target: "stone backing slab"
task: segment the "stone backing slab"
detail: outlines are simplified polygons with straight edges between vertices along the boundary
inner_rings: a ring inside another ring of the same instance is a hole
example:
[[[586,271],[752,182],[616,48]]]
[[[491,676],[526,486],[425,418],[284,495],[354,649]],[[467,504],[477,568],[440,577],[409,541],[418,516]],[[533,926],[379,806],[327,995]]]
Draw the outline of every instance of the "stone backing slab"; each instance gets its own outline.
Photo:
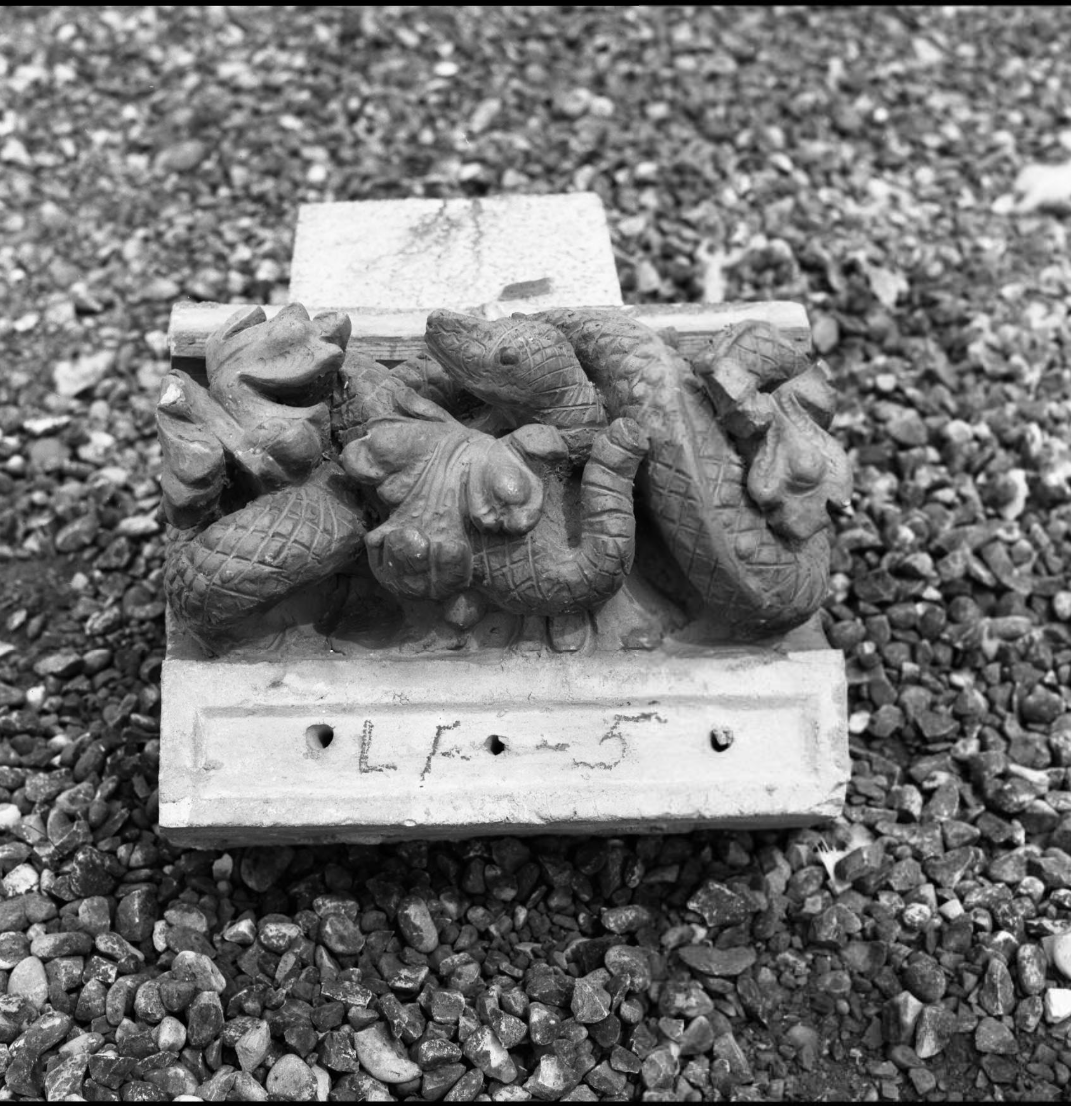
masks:
[[[443,657],[326,656],[315,661],[269,660],[252,664],[170,659],[164,664],[160,824],[168,839],[187,845],[236,845],[284,841],[357,841],[511,833],[677,831],[703,826],[779,826],[808,824],[839,814],[849,773],[842,654],[828,649],[800,652],[725,649],[668,656],[658,652],[578,655],[485,653]]]
[[[463,309],[466,305],[496,302],[508,311],[514,303],[529,310],[589,303],[621,305],[622,299],[602,201],[595,192],[551,195],[511,195],[480,199],[407,199],[305,204],[300,207],[291,270],[290,300],[308,304],[352,304],[371,309],[399,307]]]

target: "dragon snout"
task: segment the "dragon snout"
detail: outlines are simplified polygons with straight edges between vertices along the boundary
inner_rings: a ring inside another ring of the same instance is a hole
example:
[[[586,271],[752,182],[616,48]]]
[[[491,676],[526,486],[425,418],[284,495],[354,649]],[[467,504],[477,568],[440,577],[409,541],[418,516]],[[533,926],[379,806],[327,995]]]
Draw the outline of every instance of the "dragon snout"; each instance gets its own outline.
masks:
[[[436,309],[428,314],[426,326],[426,341],[431,349],[442,352],[445,348],[456,347],[470,335],[473,320],[463,314],[445,309]]]
[[[431,311],[427,317],[427,325],[428,329],[442,330],[461,329],[468,320],[466,315],[442,307]]]

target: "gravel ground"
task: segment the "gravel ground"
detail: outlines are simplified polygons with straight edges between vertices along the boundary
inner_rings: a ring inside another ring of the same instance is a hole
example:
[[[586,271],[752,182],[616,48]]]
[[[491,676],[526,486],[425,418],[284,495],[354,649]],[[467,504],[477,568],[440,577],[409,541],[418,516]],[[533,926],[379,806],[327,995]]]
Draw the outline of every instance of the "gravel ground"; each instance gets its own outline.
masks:
[[[1069,383],[1063,345],[1070,280],[1065,212],[1013,213],[1005,199],[1028,162],[1065,162],[1071,142],[1071,17],[1064,8],[416,9],[56,8],[0,10],[0,734],[0,1098],[168,1099],[673,1100],[1061,1100],[1071,1091],[1071,655]],[[853,776],[843,820],[817,830],[586,840],[553,837],[423,845],[177,852],[154,833],[163,616],[154,403],[175,299],[281,300],[301,201],[595,189],[608,207],[622,284],[630,301],[793,298],[804,302],[845,397],[836,426],[856,465],[855,515],[840,522],[826,626],[849,663]]]

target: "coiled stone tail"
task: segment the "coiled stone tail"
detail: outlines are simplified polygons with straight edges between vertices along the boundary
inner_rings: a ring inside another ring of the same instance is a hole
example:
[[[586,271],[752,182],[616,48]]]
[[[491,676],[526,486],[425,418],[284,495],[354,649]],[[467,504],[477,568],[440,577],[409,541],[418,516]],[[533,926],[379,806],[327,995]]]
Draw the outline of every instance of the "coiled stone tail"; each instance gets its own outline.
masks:
[[[635,521],[633,507],[633,481],[647,448],[647,437],[633,419],[619,419],[596,435],[580,484],[579,536],[571,542],[565,507],[566,485],[561,481],[548,481],[542,517],[530,532],[522,536],[481,532],[474,537],[473,584],[502,609],[520,613],[555,615],[593,608],[606,601],[621,587],[632,566],[635,547]]]

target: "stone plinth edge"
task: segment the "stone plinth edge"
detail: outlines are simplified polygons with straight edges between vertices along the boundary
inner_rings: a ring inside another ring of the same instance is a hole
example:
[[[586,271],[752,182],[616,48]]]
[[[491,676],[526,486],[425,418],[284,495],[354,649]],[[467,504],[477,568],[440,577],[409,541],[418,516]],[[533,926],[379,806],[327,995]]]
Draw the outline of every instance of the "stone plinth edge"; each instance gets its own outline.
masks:
[[[160,830],[173,842],[205,847],[280,842],[374,842],[388,839],[466,837],[485,834],[662,832],[707,827],[770,827],[813,824],[839,815],[849,774],[844,663],[840,652],[827,649],[785,653],[767,649],[724,649],[677,654],[626,653],[583,655],[486,653],[444,657],[351,656],[255,663],[169,659],[164,664],[160,799]]]

